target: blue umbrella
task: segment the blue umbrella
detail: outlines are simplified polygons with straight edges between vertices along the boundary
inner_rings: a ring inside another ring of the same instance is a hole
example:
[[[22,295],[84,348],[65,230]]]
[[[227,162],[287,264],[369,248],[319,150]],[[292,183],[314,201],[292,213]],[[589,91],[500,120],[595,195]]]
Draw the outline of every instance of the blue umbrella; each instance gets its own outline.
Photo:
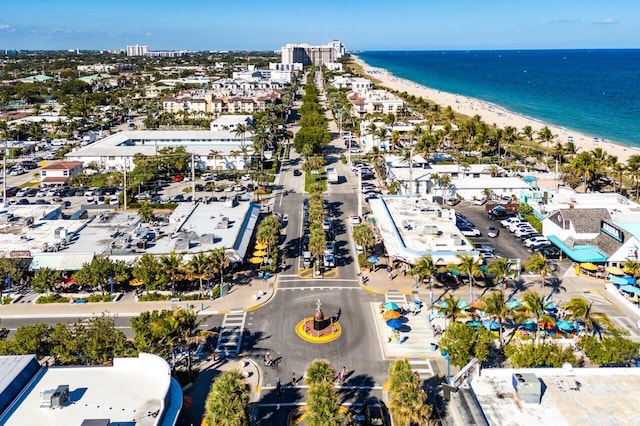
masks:
[[[390,310],[395,310],[399,309],[399,307],[396,303],[392,302],[387,302],[383,304],[383,308]]]
[[[520,324],[527,330],[532,331],[533,331],[537,330],[538,326],[534,320],[532,319],[529,319]]]
[[[634,294],[640,296],[640,288],[629,285],[624,285],[626,286],[623,286],[619,289],[625,292]]]
[[[556,327],[562,331],[569,332],[574,330],[574,326],[571,322],[563,320],[560,320],[556,322]]]
[[[440,300],[434,303],[434,305],[435,305],[442,308],[446,308],[448,306],[446,302],[442,300]]]
[[[615,285],[619,286],[628,284],[627,280],[623,277],[613,276],[613,275],[609,277],[610,281]],[[627,278],[632,278],[630,277],[629,277]]]
[[[482,322],[482,325],[487,329],[491,331],[495,331],[499,330],[500,327],[498,322],[491,320],[486,320]]]
[[[470,320],[465,323],[465,324],[477,330],[482,324],[480,321],[474,320]]]
[[[630,284],[632,285],[636,283],[636,279],[635,281],[634,277],[629,276],[625,276],[621,278],[628,284]]]
[[[507,305],[510,309],[514,309],[519,307],[523,305],[522,304],[520,301],[516,300],[512,300],[508,302],[507,301]]]
[[[368,262],[373,263],[378,263],[380,259],[378,257],[374,256],[369,256],[367,259]]]
[[[390,327],[394,329],[398,329],[402,327],[403,324],[401,320],[397,319],[391,319],[386,321],[386,324]]]
[[[469,302],[461,300],[461,301],[458,302],[457,307],[460,309],[468,309],[471,305],[470,306]]]
[[[550,301],[548,301],[544,303],[544,309],[547,310],[554,310],[556,309],[556,305],[552,302]]]

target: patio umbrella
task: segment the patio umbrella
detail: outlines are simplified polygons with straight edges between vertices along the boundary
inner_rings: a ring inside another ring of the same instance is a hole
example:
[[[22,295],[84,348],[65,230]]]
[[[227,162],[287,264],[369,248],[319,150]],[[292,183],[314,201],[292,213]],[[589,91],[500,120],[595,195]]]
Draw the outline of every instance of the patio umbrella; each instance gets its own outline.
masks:
[[[598,270],[598,266],[592,263],[582,263],[578,266],[580,266],[580,268],[590,271],[596,271]]]
[[[523,305],[522,304],[520,301],[516,300],[511,300],[510,302],[509,300],[506,304],[510,309],[514,309],[519,307]]]
[[[609,279],[614,285],[618,285],[619,286],[628,284],[624,277],[614,276],[610,276]]]
[[[393,310],[388,310],[383,314],[383,318],[385,321],[387,320],[400,318],[401,314],[397,311]]]
[[[471,327],[472,327],[477,330],[482,324],[480,321],[474,320],[470,320],[465,323],[465,324]]]
[[[620,287],[620,290],[624,291],[624,292],[633,294],[638,295],[640,295],[640,288],[630,285],[627,285]]]
[[[538,329],[538,326],[533,319],[529,319],[520,324],[525,328],[525,329],[530,331],[534,331]]]
[[[262,243],[258,243],[255,245],[255,249],[258,250],[263,250],[267,248],[267,244]]]
[[[399,308],[399,307],[396,303],[392,302],[387,302],[383,304],[383,308],[389,310],[398,310]]]
[[[607,272],[613,275],[624,275],[624,274],[623,270],[617,267],[610,266],[606,268],[606,270]]]
[[[472,302],[471,303],[471,307],[478,309],[481,309],[485,307],[487,305],[481,300],[476,300]]]
[[[433,304],[439,307],[443,308],[447,307],[447,303],[442,300],[440,300],[436,302]]]
[[[466,301],[460,300],[457,305],[458,308],[461,309],[467,309],[471,307],[471,305]]]
[[[258,250],[254,252],[253,255],[257,257],[261,257],[267,255],[267,252],[266,252],[262,250]]]
[[[571,322],[563,320],[561,320],[556,322],[556,325],[559,330],[566,332],[570,332],[574,330],[574,326]]]
[[[378,263],[380,259],[378,257],[374,256],[369,256],[367,259],[368,262],[373,263]]]
[[[621,278],[628,284],[633,285],[637,282],[636,281],[635,278],[630,276],[625,276]]]
[[[551,301],[548,301],[544,303],[544,309],[547,310],[554,310],[556,309],[556,305]]]
[[[401,328],[403,324],[401,320],[399,319],[390,319],[386,321],[386,323],[387,325],[392,328],[395,329]]]
[[[482,322],[482,325],[487,329],[491,331],[495,331],[499,330],[499,323],[493,320],[486,320]]]
[[[263,262],[263,258],[261,257],[253,257],[249,259],[249,262],[253,264],[261,264]]]

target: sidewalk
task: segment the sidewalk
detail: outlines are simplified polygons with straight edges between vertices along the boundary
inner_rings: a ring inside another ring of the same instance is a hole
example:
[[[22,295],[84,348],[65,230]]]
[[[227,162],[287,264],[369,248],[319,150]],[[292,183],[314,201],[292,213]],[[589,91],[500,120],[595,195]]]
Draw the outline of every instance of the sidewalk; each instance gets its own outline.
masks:
[[[69,317],[90,317],[104,313],[122,316],[136,316],[143,312],[157,310],[168,310],[184,308],[191,308],[197,311],[198,315],[224,314],[234,310],[240,310],[251,311],[270,301],[274,294],[275,286],[275,276],[266,281],[261,279],[252,279],[245,283],[235,283],[228,294],[220,298],[214,300],[170,302],[107,302],[72,304],[66,303],[37,304],[33,303],[18,303],[0,306],[0,318],[30,318],[37,317],[46,318]]]

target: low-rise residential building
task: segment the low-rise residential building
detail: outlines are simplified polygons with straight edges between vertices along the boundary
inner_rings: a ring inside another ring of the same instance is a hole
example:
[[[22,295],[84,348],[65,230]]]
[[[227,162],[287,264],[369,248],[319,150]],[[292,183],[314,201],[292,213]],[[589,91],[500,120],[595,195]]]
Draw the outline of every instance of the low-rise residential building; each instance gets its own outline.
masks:
[[[374,88],[372,81],[366,78],[358,77],[354,77],[350,75],[345,75],[343,76],[337,76],[333,79],[332,84],[333,87],[341,89],[348,89],[354,92],[361,93],[365,93],[370,90]]]
[[[373,113],[390,114],[401,114],[404,110],[404,101],[392,94],[384,90],[369,90],[361,93],[353,91],[346,94],[352,105],[352,110],[355,116],[363,119],[365,115]]]
[[[81,173],[84,168],[82,162],[76,161],[57,161],[42,167],[40,174],[40,187],[63,186],[68,185],[70,178]]]

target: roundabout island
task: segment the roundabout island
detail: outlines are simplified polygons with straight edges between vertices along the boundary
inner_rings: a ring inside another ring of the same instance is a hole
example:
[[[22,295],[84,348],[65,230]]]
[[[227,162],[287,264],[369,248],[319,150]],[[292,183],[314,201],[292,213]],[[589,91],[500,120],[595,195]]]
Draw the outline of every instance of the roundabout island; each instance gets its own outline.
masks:
[[[332,342],[338,339],[342,333],[342,328],[337,319],[325,317],[321,307],[319,299],[316,303],[316,308],[313,317],[307,317],[297,323],[295,329],[297,335],[303,340],[309,343],[320,344]]]

